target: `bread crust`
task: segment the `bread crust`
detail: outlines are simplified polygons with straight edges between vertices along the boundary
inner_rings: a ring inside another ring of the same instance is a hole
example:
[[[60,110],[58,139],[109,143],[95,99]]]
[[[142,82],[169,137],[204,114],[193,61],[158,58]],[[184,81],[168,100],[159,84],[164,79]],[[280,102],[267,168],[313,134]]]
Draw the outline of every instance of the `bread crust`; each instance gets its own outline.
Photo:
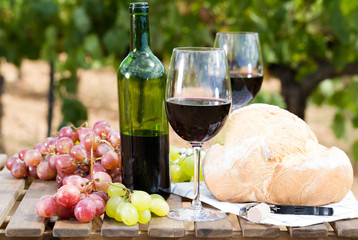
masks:
[[[304,121],[287,111],[274,106],[263,104],[253,104],[232,113],[227,123],[217,137],[212,140],[212,145],[205,157],[203,164],[203,174],[205,183],[216,198],[222,201],[235,202],[264,202],[273,204],[304,205],[317,206],[339,201],[346,195],[351,188],[353,181],[353,170],[350,160],[343,151],[335,147],[328,148],[319,144],[315,135]]]

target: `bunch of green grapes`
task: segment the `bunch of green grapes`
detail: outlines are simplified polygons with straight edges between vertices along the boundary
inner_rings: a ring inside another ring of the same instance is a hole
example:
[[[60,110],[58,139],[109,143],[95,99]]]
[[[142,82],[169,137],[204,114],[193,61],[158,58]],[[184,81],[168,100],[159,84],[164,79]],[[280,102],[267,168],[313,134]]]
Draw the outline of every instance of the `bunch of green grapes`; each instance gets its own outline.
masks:
[[[127,225],[133,225],[137,223],[148,223],[151,219],[153,213],[160,217],[166,216],[169,212],[169,206],[165,200],[161,195],[157,194],[153,194],[149,195],[147,192],[141,191],[131,191],[125,187],[122,183],[111,183],[107,190],[107,193],[110,198],[107,202],[105,210],[107,216],[113,218],[119,222],[122,222]]]
[[[193,181],[194,177],[194,167],[195,161],[193,152],[189,152],[185,149],[181,149],[175,146],[171,145],[170,148],[170,165],[171,181],[175,183],[176,182],[180,182]],[[203,150],[200,155],[201,155],[201,161],[206,153]],[[202,171],[200,171],[200,180],[203,181]],[[202,163],[202,161],[199,162]]]

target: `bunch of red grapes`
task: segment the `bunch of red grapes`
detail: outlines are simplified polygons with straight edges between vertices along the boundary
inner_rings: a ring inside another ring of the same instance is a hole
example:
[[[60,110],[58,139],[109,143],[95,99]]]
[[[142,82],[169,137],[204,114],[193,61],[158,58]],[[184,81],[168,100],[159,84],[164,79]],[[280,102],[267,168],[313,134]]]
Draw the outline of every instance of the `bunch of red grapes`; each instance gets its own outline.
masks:
[[[87,222],[93,219],[93,217],[103,214],[108,196],[105,192],[111,182],[121,182],[121,177],[120,140],[119,131],[112,128],[108,122],[101,120],[95,123],[91,129],[85,125],[78,128],[71,126],[66,126],[61,128],[56,137],[49,137],[44,142],[36,144],[33,149],[23,149],[18,154],[11,157],[6,161],[6,166],[15,178],[23,178],[27,176],[44,180],[50,180],[55,178],[60,188],[54,196],[45,196],[38,200],[36,206],[36,210],[39,215],[46,217],[56,214],[63,218],[69,218],[75,215],[78,220],[82,222]]]
[[[93,174],[100,172],[105,172],[111,177],[113,182],[121,182],[121,171],[120,173],[121,164],[119,152],[120,150],[120,142],[119,131],[113,129],[108,122],[101,120],[96,122],[92,128],[82,126],[78,128],[67,126],[61,128],[56,137],[49,137],[44,142],[36,144],[33,149],[23,149],[18,154],[11,157],[6,161],[6,166],[15,178],[23,178],[27,176],[41,179],[42,180],[50,180],[55,178],[59,186],[62,186],[64,177],[68,175],[77,175],[89,179],[91,178],[91,161],[93,164]]]
[[[106,204],[109,198],[107,194],[103,190],[108,188],[110,181],[107,177],[101,178],[104,172],[99,172],[94,175],[94,180],[89,183],[94,183],[97,191],[93,191],[93,187],[92,184],[88,184],[85,179],[78,175],[70,175],[66,176],[63,182],[63,186],[58,189],[55,195],[46,195],[41,197],[36,203],[35,208],[37,214],[43,217],[50,217],[56,214],[59,218],[68,219],[75,216],[78,221],[83,222],[90,222],[94,217],[104,215]]]

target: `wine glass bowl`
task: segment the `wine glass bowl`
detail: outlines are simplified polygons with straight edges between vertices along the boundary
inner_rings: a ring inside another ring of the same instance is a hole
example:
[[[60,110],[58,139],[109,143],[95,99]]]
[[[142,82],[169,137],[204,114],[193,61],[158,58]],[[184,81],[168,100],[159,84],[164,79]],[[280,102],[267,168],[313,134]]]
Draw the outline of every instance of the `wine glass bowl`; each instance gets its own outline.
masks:
[[[227,62],[224,50],[216,48],[174,48],[169,67],[166,90],[166,111],[169,122],[175,132],[183,139],[189,142],[192,146],[194,150],[195,165],[194,174],[194,199],[190,208],[173,209],[169,212],[168,217],[174,218],[179,220],[196,221],[211,221],[221,219],[227,215],[223,212],[202,208],[200,200],[200,155],[201,147],[205,141],[209,140],[217,134],[223,126],[230,112],[231,106],[231,88]]]
[[[227,58],[231,81],[232,91],[232,108],[235,110],[248,104],[256,97],[261,87],[263,79],[263,65],[261,52],[258,33],[252,32],[220,32],[216,34],[214,47],[223,48],[227,56]]]

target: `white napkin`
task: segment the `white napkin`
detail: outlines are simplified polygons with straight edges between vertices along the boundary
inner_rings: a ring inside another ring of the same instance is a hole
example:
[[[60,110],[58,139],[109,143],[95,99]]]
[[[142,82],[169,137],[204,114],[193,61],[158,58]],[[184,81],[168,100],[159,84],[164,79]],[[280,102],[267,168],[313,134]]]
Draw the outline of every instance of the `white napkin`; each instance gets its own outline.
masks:
[[[302,215],[282,214],[278,214],[270,213],[268,217],[263,220],[259,223],[264,224],[279,225],[284,226],[299,227],[322,223],[327,222],[332,222],[338,220],[345,219],[358,218],[358,202],[351,191],[350,191],[343,200],[337,203],[325,205],[325,207],[331,207],[335,210],[333,216],[322,216]],[[201,182],[200,187],[200,199],[201,201],[219,209],[224,212],[239,215],[241,207],[242,208],[249,203],[236,203],[222,202],[216,199],[211,193],[208,189],[204,182]],[[176,183],[171,185],[172,193],[188,198],[193,199],[193,187],[194,187],[192,182],[185,182],[183,183]],[[247,219],[244,215],[243,217]]]

